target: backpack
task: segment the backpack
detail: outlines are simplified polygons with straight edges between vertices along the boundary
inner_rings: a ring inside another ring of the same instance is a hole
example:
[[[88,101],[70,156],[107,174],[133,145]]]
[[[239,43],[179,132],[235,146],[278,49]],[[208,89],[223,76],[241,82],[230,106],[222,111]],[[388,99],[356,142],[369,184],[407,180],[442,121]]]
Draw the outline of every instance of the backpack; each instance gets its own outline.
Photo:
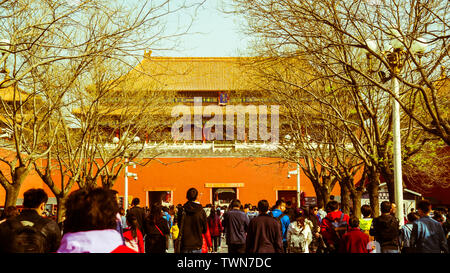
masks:
[[[343,220],[344,216],[344,213],[342,213],[340,218],[337,221],[336,219],[333,221],[326,217],[325,219],[327,219],[331,224],[331,228],[335,235],[336,235],[338,241],[343,235],[344,235],[347,230],[348,226],[348,224],[347,222]]]
[[[46,218],[42,218],[37,221],[33,222],[25,220],[11,219],[10,224],[12,228],[12,240],[11,251],[14,253],[46,253],[46,235],[42,231],[43,227],[47,224]]]

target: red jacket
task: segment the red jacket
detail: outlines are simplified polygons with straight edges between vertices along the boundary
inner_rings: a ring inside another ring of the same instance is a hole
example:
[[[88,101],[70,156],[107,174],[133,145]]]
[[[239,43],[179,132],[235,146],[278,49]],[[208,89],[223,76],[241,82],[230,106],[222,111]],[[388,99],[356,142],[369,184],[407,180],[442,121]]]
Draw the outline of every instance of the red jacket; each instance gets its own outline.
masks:
[[[145,253],[144,243],[143,238],[143,236],[139,229],[137,229],[137,243],[139,251],[138,253]],[[125,229],[123,233],[123,236],[126,241],[129,240],[135,240],[132,236],[132,231],[129,229]]]
[[[212,246],[211,238],[209,228],[208,226],[207,229],[206,233],[202,234],[203,240],[202,249],[202,253],[208,253],[208,249]]]
[[[352,228],[350,227],[347,232],[342,237],[339,246],[339,252],[342,253],[369,253],[368,246],[368,245],[370,241],[369,236],[363,232],[358,228]]]
[[[138,253],[136,252],[130,248],[124,245],[121,245],[119,246],[110,253]]]
[[[221,233],[223,230],[222,224],[218,215],[217,216],[216,214],[214,219],[210,218],[208,218],[208,226],[210,230],[210,235],[213,237],[218,237],[222,234]]]
[[[322,221],[321,228],[320,226],[321,231],[320,231],[324,239],[327,244],[333,244],[333,246],[338,239],[335,233],[332,228],[332,221],[339,220],[343,212],[342,212],[338,210],[328,213],[327,215]],[[344,214],[343,221],[346,221],[348,226],[349,216],[346,214]]]

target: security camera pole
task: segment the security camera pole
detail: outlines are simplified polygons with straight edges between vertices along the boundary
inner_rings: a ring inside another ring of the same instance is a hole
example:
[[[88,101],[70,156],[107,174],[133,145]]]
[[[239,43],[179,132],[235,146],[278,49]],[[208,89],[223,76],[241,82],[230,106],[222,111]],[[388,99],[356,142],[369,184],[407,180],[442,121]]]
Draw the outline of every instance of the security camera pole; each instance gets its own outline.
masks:
[[[288,172],[288,177],[289,179],[290,175],[297,175],[297,206],[299,209],[301,205],[301,201],[300,181],[300,166],[297,162],[297,170],[291,171]]]
[[[125,185],[124,202],[124,208],[125,212],[127,212],[128,206],[128,178],[129,176],[134,177],[135,180],[137,180],[137,174],[135,173],[128,172],[128,168],[129,164],[136,164],[133,162],[128,162],[128,158],[125,158]]]

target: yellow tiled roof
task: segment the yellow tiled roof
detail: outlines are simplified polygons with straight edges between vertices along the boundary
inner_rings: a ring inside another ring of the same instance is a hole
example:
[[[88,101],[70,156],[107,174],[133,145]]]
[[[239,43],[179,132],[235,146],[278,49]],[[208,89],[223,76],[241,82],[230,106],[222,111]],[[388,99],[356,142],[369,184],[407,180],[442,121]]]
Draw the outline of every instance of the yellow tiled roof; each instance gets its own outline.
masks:
[[[10,102],[14,101],[14,88],[13,86],[9,86],[5,88],[0,88],[0,96],[1,100],[5,101]],[[19,99],[23,100],[29,96],[29,94],[28,94],[19,88],[19,92],[16,92],[15,100],[18,101]],[[19,93],[20,91],[20,95],[19,97]]]
[[[151,87],[154,86],[157,90],[166,91],[242,91],[255,89],[250,83],[250,76],[243,65],[250,63],[254,58],[242,57],[151,57],[147,55],[142,62],[126,75],[125,77],[134,82],[133,88]]]

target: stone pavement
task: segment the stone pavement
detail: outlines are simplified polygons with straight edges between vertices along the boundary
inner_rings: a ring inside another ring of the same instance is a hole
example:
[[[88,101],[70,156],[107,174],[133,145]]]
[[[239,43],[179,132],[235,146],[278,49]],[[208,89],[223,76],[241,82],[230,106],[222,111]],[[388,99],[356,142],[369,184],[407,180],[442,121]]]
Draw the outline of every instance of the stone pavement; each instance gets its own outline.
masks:
[[[219,248],[217,253],[228,253],[228,250],[227,245],[225,241],[225,237],[222,236],[221,243],[221,247]],[[173,245],[173,241],[174,240],[170,239],[169,248],[167,252],[168,253],[174,253]]]

